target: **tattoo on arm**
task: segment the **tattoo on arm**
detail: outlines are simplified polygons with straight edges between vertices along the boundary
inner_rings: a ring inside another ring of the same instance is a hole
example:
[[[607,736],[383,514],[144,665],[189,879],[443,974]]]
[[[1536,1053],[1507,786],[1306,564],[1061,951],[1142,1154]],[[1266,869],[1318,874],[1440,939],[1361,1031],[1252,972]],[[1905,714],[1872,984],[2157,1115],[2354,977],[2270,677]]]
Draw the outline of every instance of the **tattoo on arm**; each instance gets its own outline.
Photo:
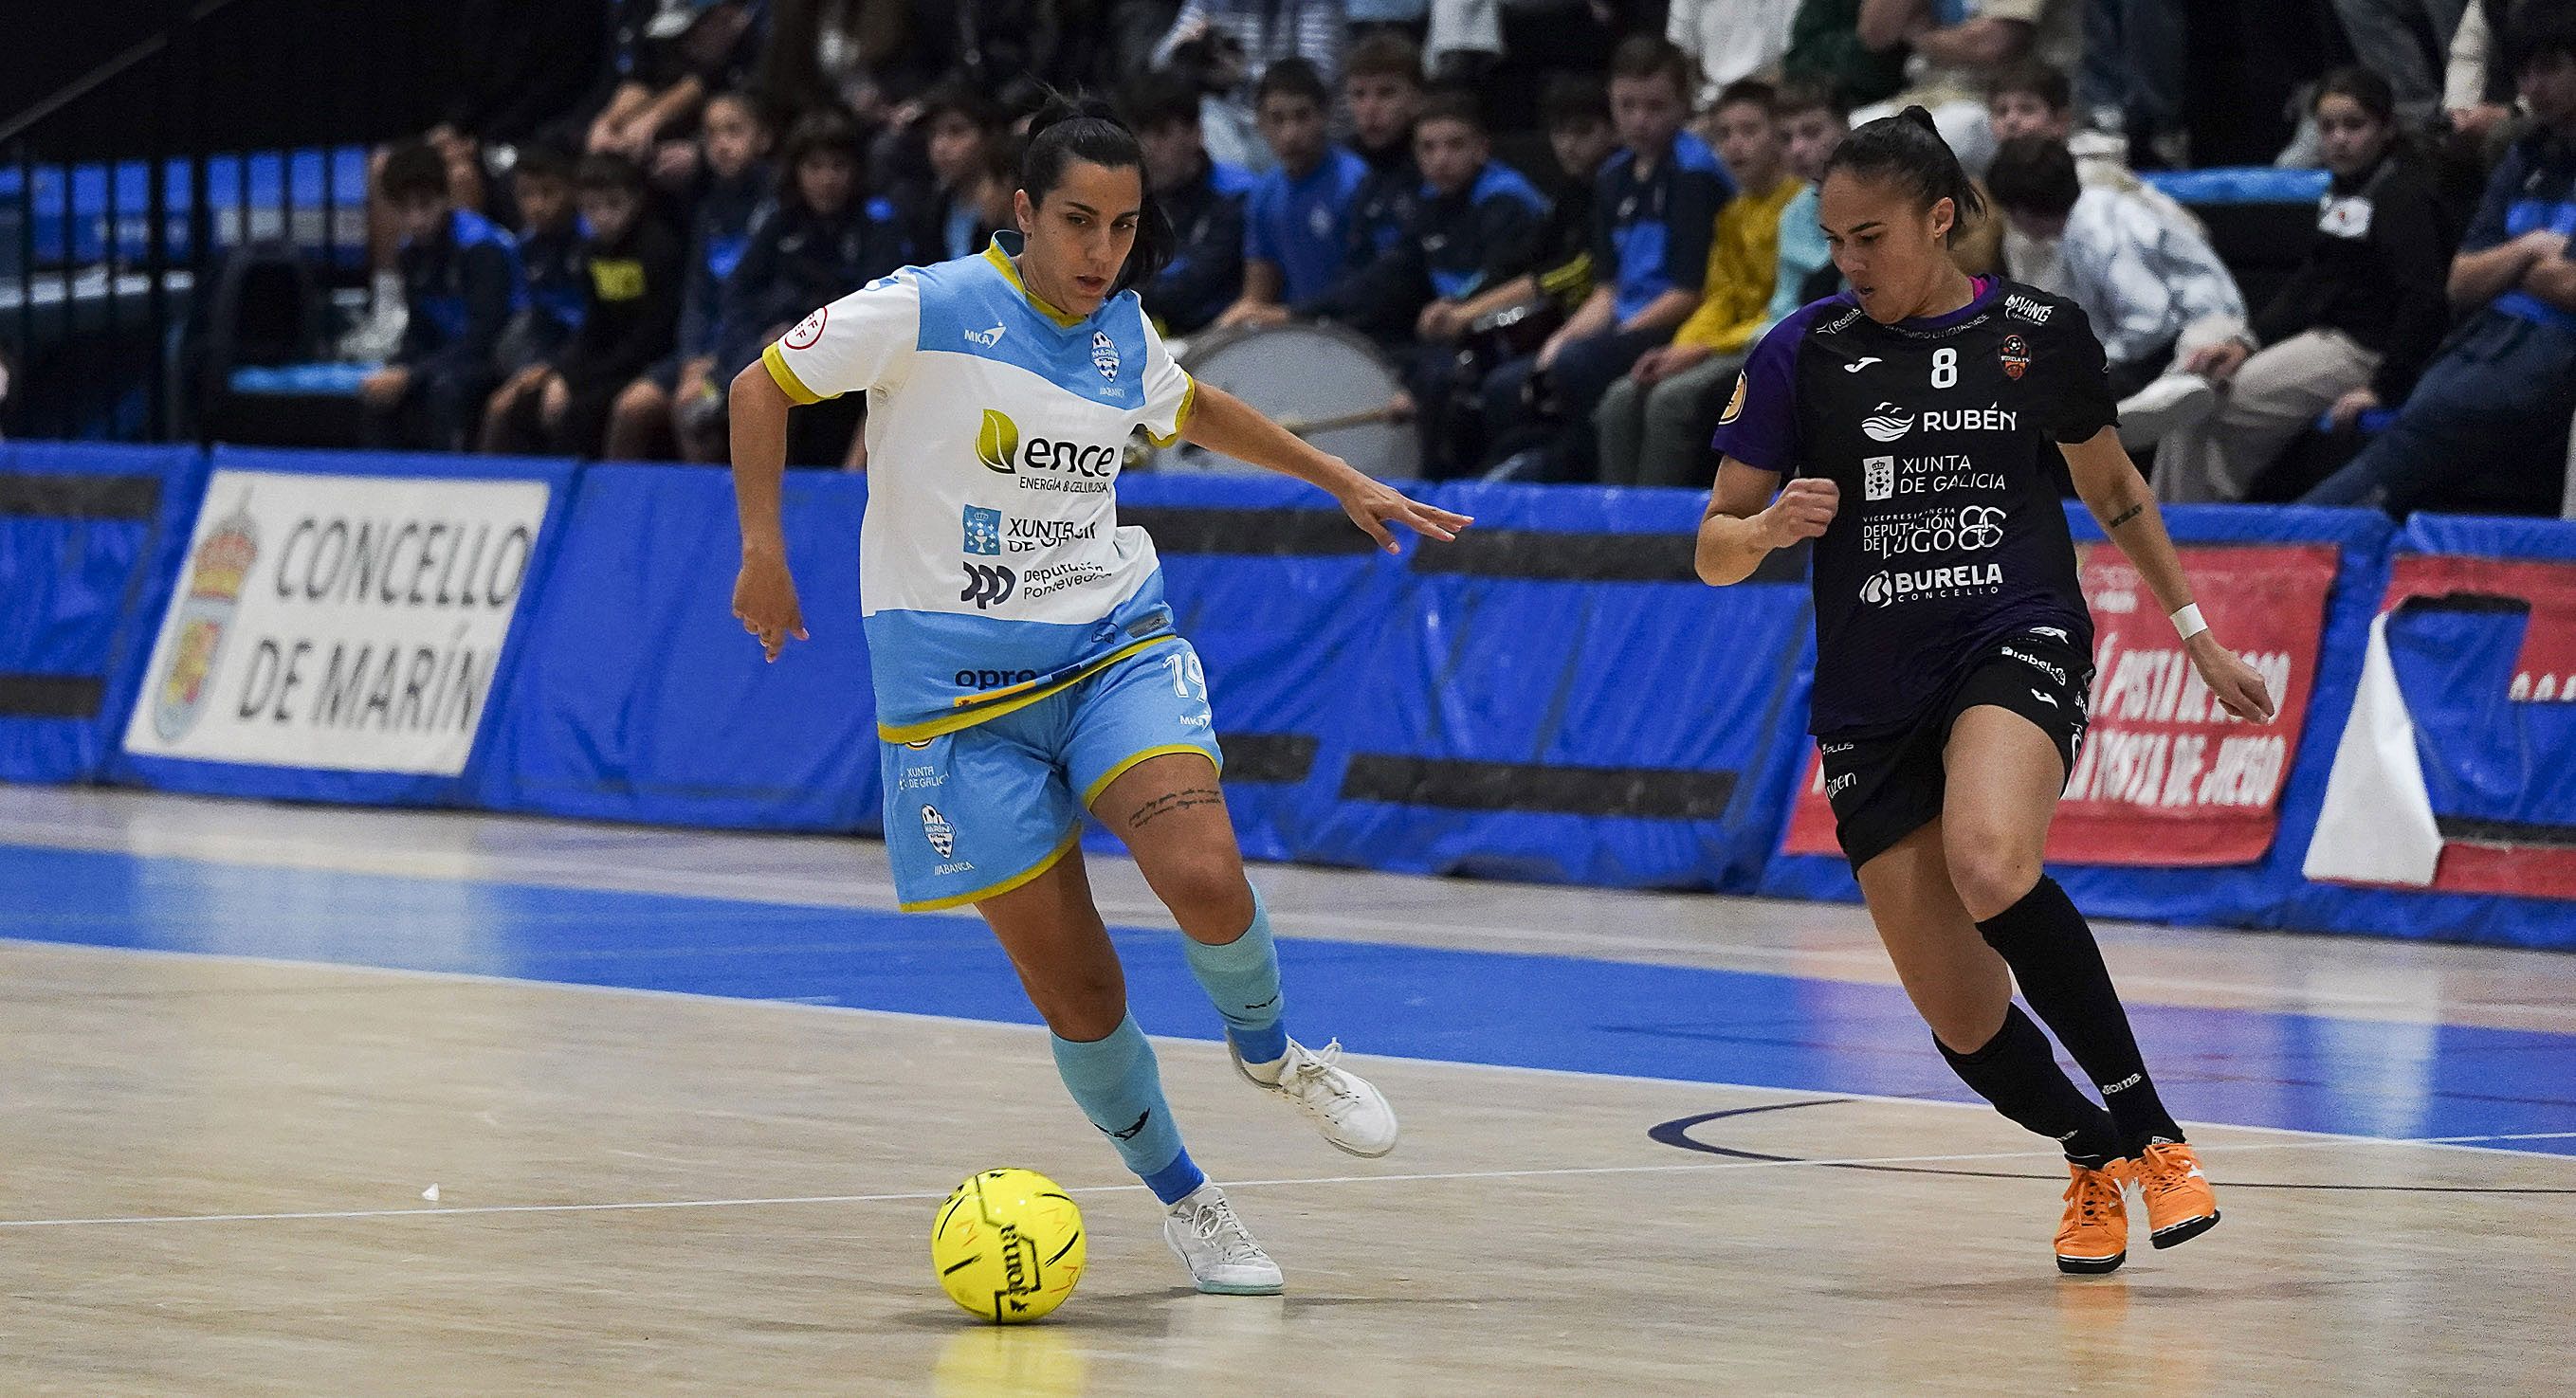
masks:
[[[2105,527],[2106,531],[2116,530],[2141,515],[2145,507],[2142,502],[2131,506],[2106,522]]]
[[[1195,807],[1222,806],[1222,797],[1215,788],[1189,788],[1157,797],[1142,806],[1129,817],[1128,828],[1132,830],[1140,829],[1166,814]]]

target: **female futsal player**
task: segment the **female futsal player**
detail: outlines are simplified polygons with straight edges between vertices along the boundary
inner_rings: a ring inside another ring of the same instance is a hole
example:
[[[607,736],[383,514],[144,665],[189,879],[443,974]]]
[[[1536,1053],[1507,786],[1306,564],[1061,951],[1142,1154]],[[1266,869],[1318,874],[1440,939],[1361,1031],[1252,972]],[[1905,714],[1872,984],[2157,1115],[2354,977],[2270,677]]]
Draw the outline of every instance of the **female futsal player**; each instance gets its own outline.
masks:
[[[1175,630],[1152,543],[1140,528],[1117,526],[1113,488],[1131,431],[1187,441],[1310,481],[1333,494],[1358,526],[1392,551],[1391,521],[1444,540],[1469,519],[1417,503],[1311,447],[1225,392],[1197,385],[1173,363],[1130,288],[1155,274],[1171,241],[1144,187],[1138,141],[1115,121],[1059,104],[1037,122],[1019,171],[1015,223],[980,255],[895,273],[815,311],[731,384],[732,457],[744,547],[734,611],[770,660],[806,633],[784,549],[779,498],[788,406],[865,390],[871,486],[861,536],[862,605],[882,742],[886,839],[901,905],[910,911],[972,905],[988,920],[1049,1028],[1061,1077],[1083,1111],[1168,1209],[1164,1234],[1202,1291],[1262,1295],[1282,1290],[1282,1274],[1182,1147],[1147,1039],[1127,1010],[1122,968],[1091,897],[1077,840],[1084,807],[1118,833],[1186,935],[1187,963],[1222,1015],[1242,1075],[1305,1111],[1335,1147],[1380,1156],[1396,1144],[1399,1124],[1381,1093],[1337,1062],[1338,1043],[1314,1053],[1285,1036],[1278,964],[1264,902],[1246,880],[1216,778],[1220,760],[1200,660]]]
[[[2103,351],[2076,305],[2031,288],[1965,276],[1946,255],[1947,238],[1979,198],[1922,108],[1857,129],[1829,160],[1819,216],[1849,291],[1794,312],[1758,345],[1715,439],[1722,469],[1696,545],[1699,576],[1716,586],[1743,580],[1768,552],[1811,538],[1819,650],[1811,715],[1840,841],[1903,984],[1957,1073],[2011,1120],[2062,1143],[2072,1174],[2056,1250],[2066,1272],[2109,1272],[2126,1260],[2125,1182],[2138,1183],[2158,1249],[2189,1240],[2219,1220],[2212,1188],[2152,1084],[2087,922],[2041,866],[2046,835],[2085,725],[2092,631],[2051,460],[2060,453],[2077,491],[2171,616],[2203,683],[2239,719],[2269,719],[2273,704],[2257,674],[2219,642],[2202,619],[2148,488],[2118,443]],[[2056,1065],[2047,1037],[2011,1002],[2013,982],[2103,1093],[2097,1106]]]

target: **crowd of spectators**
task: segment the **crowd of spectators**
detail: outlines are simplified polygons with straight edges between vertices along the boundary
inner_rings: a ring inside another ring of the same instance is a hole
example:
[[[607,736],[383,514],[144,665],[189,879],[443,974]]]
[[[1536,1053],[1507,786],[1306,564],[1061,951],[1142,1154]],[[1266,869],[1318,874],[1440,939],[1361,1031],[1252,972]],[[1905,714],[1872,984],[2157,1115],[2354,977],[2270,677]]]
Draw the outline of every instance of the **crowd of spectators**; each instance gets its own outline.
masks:
[[[609,30],[607,66],[586,85],[556,81],[562,111],[449,122],[379,153],[374,168],[375,318],[351,333],[347,355],[383,363],[360,390],[376,443],[713,462],[724,455],[724,383],[805,312],[895,268],[972,254],[1011,220],[1017,126],[1051,88],[1108,94],[1142,140],[1149,184],[1179,241],[1142,300],[1176,348],[1300,320],[1336,323],[1392,366],[1433,476],[1690,486],[1710,479],[1709,433],[1747,351],[1773,321],[1840,286],[1816,218],[1817,172],[1850,125],[1921,103],[1991,196],[1992,213],[1957,241],[1960,265],[2066,294],[2088,312],[2123,400],[2123,436],[2170,502],[2263,498],[2557,512],[2576,382],[2576,6],[2544,0],[2334,0],[2355,62],[2310,85],[2285,164],[2323,168],[2328,180],[2301,263],[2269,300],[2251,307],[2199,219],[2133,172],[2188,163],[2181,0],[568,0]],[[856,403],[800,412],[794,454],[806,464],[862,466]],[[2376,432],[2326,479],[2281,485],[2285,452],[2318,428]]]

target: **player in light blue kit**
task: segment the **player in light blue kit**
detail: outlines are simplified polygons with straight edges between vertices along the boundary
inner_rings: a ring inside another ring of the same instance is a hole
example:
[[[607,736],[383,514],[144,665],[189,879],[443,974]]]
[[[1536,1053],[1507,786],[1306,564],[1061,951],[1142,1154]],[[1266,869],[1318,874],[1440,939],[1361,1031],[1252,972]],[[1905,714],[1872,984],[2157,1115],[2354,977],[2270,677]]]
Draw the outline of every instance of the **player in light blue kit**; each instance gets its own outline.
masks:
[[[1146,191],[1136,137],[1112,120],[1057,104],[1035,122],[1014,204],[1019,232],[998,234],[983,255],[895,273],[816,311],[731,384],[732,456],[744,546],[734,611],[772,660],[805,629],[782,541],[780,498],[788,407],[864,390],[870,489],[861,540],[861,593],[883,751],[886,841],[905,909],[975,906],[991,925],[1052,1032],[1057,1067],[1076,1102],[1168,1209],[1164,1234],[1202,1291],[1262,1295],[1282,1290],[1282,1275],[1181,1145],[1148,1041],[1127,1011],[1122,969],[1091,896],[1077,839],[1084,807],[1119,834],[1185,934],[1188,964],[1222,1016],[1242,1075],[1302,1109],[1336,1148],[1367,1157],[1393,1149],[1398,1122],[1379,1091],[1338,1063],[1337,1042],[1316,1053],[1286,1037],[1277,957],[1261,896],[1247,881],[1215,775],[1221,761],[1199,659],[1174,629],[1151,539],[1117,522],[1113,487],[1131,431],[1187,441],[1309,481],[1333,494],[1356,524],[1392,551],[1391,521],[1445,540],[1469,518],[1420,504],[1306,444],[1223,391],[1196,386],[1169,356],[1130,287],[1153,276],[1171,240]]]

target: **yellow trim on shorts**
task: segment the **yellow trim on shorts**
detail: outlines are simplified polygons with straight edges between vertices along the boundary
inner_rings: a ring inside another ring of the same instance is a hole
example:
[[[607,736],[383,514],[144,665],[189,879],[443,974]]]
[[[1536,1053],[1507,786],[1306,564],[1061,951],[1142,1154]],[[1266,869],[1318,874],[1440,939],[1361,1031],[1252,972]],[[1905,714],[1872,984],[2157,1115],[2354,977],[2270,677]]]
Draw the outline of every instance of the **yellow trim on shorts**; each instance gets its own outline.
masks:
[[[1175,754],[1192,754],[1207,758],[1221,776],[1221,764],[1205,749],[1194,744],[1180,743],[1153,746],[1132,754],[1112,767],[1109,772],[1093,783],[1082,799],[1082,805],[1088,810],[1109,785],[1135,767],[1157,756]]]
[[[1123,646],[1072,674],[1052,682],[1029,681],[974,698],[961,697],[953,702],[959,712],[916,724],[897,727],[880,724],[877,732],[884,742],[911,743],[955,732],[987,720],[1025,708],[1148,648],[1181,639],[1177,632],[1167,632]]]
[[[1048,871],[1076,846],[1082,828],[1078,819],[1054,849],[1029,869],[982,889],[965,894],[919,902],[898,902],[899,910],[907,912],[923,912],[947,910],[999,897],[1030,883]]]
[[[1186,387],[1183,398],[1174,420],[1174,431],[1167,436],[1154,434],[1149,426],[1143,430],[1150,443],[1157,448],[1169,447],[1180,439],[1195,406],[1196,394],[1196,381],[1184,373]]]
[[[812,392],[786,363],[778,345],[774,342],[763,349],[761,361],[771,377],[795,405],[810,405],[824,401],[822,396]]]

